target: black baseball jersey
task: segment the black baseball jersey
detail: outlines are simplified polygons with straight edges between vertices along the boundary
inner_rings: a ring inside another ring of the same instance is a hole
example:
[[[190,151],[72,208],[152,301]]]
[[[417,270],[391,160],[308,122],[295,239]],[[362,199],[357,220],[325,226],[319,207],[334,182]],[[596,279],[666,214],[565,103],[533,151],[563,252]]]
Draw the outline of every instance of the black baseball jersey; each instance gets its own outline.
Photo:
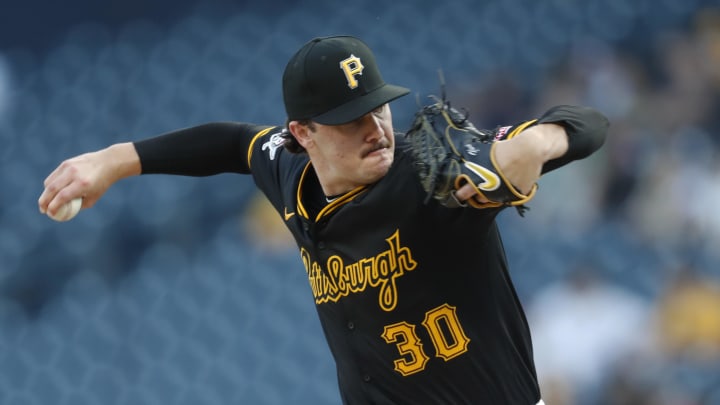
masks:
[[[203,176],[224,172],[251,173],[258,187],[265,193],[295,238],[327,341],[337,365],[338,382],[344,404],[453,404],[534,405],[540,400],[528,324],[508,272],[506,257],[495,219],[501,209],[447,208],[432,199],[425,203],[426,195],[415,172],[403,136],[396,134],[395,161],[386,175],[375,184],[356,188],[327,204],[307,154],[292,154],[283,147],[282,128],[238,123],[213,123],[180,130],[135,143],[144,174],[159,173]],[[537,122],[557,122],[566,127],[570,147],[565,156],[545,163],[543,173],[592,153],[603,143],[608,120],[594,110],[565,106],[549,110],[540,120],[497,129],[497,139],[504,139]]]
[[[396,135],[395,161],[387,175],[376,184],[357,188],[324,206],[317,204],[321,190],[308,156],[290,154],[282,146],[281,128],[259,129],[248,154],[248,163],[257,184],[281,215],[297,242],[324,332],[336,362],[341,395],[345,404],[536,404],[540,398],[535,372],[528,326],[510,279],[500,237],[494,220],[499,210],[449,209],[432,202],[425,204],[425,193],[416,177],[401,135]]]

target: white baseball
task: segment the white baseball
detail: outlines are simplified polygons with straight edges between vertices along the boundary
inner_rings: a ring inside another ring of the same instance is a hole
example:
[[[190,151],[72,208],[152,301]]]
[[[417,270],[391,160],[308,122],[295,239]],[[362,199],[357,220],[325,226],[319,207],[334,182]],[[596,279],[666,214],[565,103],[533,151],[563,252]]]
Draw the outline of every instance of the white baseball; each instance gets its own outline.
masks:
[[[52,219],[59,222],[63,222],[68,221],[75,217],[81,209],[82,203],[82,198],[76,198],[60,207],[57,211],[55,215],[51,215],[48,211],[47,215]]]

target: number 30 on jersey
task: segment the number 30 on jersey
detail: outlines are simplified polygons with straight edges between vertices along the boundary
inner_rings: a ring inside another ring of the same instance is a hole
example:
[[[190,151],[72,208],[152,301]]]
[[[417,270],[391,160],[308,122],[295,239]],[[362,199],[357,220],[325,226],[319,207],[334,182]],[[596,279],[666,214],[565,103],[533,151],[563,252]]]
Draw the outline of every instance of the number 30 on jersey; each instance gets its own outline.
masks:
[[[466,335],[457,317],[456,308],[447,304],[444,304],[427,312],[421,325],[427,330],[435,350],[436,356],[448,361],[466,352],[470,340]],[[389,344],[395,344],[402,358],[394,360],[395,370],[404,376],[422,371],[429,359],[423,348],[423,344],[416,332],[416,325],[408,323],[403,321],[386,326],[381,336]]]

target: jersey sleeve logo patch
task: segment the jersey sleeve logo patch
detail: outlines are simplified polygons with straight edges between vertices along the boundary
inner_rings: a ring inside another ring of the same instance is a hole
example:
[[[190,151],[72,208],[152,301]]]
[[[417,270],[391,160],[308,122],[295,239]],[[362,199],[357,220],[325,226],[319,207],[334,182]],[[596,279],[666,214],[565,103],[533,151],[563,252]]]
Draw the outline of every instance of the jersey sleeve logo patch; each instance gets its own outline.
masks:
[[[283,147],[285,140],[283,136],[282,136],[285,130],[281,131],[282,132],[275,133],[271,135],[269,140],[262,144],[262,148],[263,152],[267,150],[270,160],[274,160],[276,156],[277,150]]]
[[[507,134],[511,127],[512,126],[506,126],[498,128],[498,129],[494,139],[497,140],[503,139]]]

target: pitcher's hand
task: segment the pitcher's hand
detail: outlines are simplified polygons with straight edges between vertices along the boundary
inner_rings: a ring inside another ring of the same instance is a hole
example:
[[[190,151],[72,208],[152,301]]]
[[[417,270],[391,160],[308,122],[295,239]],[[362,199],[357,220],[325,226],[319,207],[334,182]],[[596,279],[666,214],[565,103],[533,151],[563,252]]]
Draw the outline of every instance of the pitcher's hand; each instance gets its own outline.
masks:
[[[48,212],[54,215],[61,206],[75,198],[83,197],[83,209],[92,207],[111,185],[122,178],[140,174],[141,170],[139,159],[133,145],[129,143],[121,143],[95,152],[85,153],[63,161],[44,181],[44,189],[38,201],[40,212],[44,214]]]

